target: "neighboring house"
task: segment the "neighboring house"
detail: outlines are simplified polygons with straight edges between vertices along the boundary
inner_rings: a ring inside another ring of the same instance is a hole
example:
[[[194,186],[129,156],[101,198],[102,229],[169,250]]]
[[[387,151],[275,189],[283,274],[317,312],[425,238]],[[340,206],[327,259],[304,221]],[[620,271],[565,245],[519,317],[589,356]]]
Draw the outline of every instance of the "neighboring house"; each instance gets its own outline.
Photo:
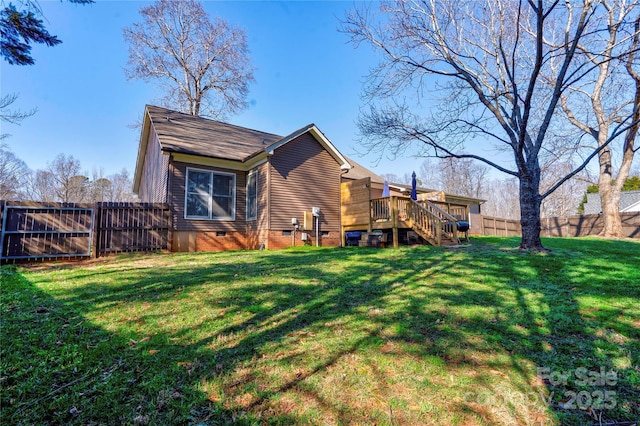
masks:
[[[317,241],[315,231],[304,232],[305,244],[340,245],[340,177],[351,168],[347,160],[315,125],[310,124],[284,137],[185,114],[162,108],[148,105],[145,110],[134,180],[134,190],[143,202],[160,202],[169,204],[172,212],[172,251],[211,251],[235,249],[280,248],[302,243],[303,231],[295,232],[292,217],[304,228],[307,211],[307,228],[311,228],[311,212],[313,207],[319,208]]]
[[[621,213],[632,212],[640,212],[640,190],[633,190],[631,191],[622,191],[620,194],[620,201],[619,210]],[[587,193],[587,201],[584,205],[584,215],[593,214],[598,214],[602,213],[601,201],[599,193]]]

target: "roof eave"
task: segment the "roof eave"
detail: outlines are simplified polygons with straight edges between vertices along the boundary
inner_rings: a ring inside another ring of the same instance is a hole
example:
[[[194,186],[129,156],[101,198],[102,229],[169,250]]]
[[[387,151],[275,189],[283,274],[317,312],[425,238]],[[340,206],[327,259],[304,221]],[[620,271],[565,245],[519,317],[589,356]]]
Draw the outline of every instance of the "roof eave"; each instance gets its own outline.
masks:
[[[146,155],[150,130],[151,128],[151,119],[148,110],[148,104],[145,109],[142,128],[141,131],[139,146],[134,175],[133,180],[133,193],[138,194],[140,187],[142,175],[142,171]]]

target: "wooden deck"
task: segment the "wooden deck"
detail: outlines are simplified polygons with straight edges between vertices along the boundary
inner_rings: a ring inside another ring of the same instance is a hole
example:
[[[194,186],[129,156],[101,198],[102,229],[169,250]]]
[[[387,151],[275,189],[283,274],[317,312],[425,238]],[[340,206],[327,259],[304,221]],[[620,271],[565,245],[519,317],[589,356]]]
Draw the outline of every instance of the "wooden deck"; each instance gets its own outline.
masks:
[[[407,197],[395,196],[371,199],[371,183],[369,178],[342,183],[341,190],[341,209],[343,244],[346,231],[363,231],[369,233],[375,230],[391,231],[393,247],[398,247],[400,242],[399,236],[410,230],[418,234],[424,241],[436,246],[458,244],[459,238],[456,223],[460,221],[469,221],[469,209],[467,205],[448,203],[440,201],[415,201]]]

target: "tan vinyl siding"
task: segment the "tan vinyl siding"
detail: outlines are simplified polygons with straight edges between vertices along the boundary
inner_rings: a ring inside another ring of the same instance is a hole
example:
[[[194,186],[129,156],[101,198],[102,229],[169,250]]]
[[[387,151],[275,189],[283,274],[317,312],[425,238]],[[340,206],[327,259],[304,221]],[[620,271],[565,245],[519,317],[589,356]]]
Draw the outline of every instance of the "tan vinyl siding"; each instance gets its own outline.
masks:
[[[291,230],[291,218],[296,217],[301,224],[304,211],[310,211],[313,206],[320,207],[321,211],[320,229],[324,231],[340,231],[340,166],[312,135],[306,133],[276,150],[270,161],[270,230]]]
[[[174,229],[182,231],[187,230],[212,231],[240,231],[244,232],[246,229],[246,173],[241,171],[236,171],[227,169],[217,168],[172,161],[170,169],[170,202],[172,206],[172,219]],[[217,220],[195,219],[185,219],[185,185],[186,171],[188,167],[203,170],[209,170],[235,174],[236,178],[235,209],[235,220]]]
[[[169,156],[162,153],[160,144],[157,137],[156,133],[152,128],[149,134],[149,138],[143,168],[139,193],[139,197],[142,202],[146,202],[163,203],[167,201],[167,191],[168,169]]]

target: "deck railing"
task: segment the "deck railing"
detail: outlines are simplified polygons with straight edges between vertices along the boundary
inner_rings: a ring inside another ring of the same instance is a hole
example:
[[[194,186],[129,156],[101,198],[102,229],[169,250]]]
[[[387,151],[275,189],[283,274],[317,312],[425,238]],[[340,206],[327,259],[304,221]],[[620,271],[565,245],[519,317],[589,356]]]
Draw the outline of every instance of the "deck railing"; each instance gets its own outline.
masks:
[[[404,222],[406,226],[411,227],[427,240],[436,245],[441,245],[443,237],[458,242],[457,222],[461,220],[467,220],[467,206],[448,203],[440,203],[428,201],[415,201],[409,198],[401,197],[385,197],[370,200],[370,213],[372,222],[389,222],[398,221],[393,226],[398,228],[398,222]]]
[[[391,210],[392,197],[386,197],[382,198],[374,199],[370,200],[370,205],[371,217],[374,222],[384,221],[388,221],[392,219]]]

